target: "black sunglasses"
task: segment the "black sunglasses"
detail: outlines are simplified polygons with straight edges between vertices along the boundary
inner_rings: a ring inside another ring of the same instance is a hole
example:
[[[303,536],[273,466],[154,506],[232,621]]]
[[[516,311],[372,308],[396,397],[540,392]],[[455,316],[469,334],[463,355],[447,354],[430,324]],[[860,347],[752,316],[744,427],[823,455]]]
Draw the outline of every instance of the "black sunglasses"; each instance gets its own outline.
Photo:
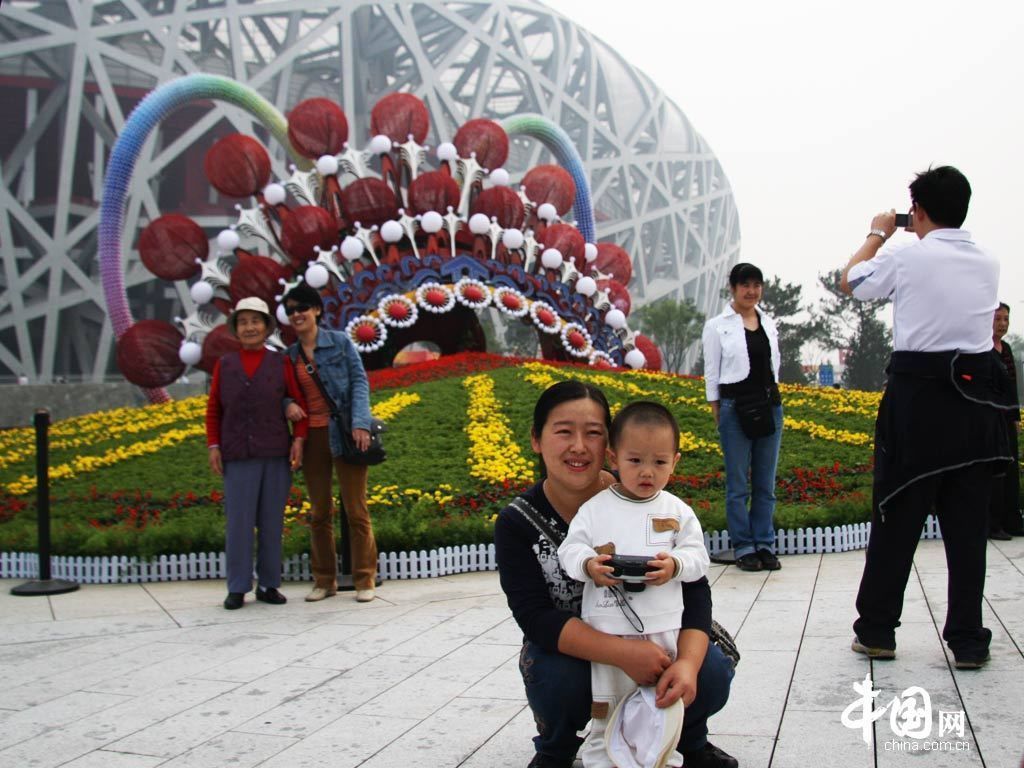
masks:
[[[311,309],[313,305],[307,304],[294,304],[285,307],[285,312],[287,316],[305,312]]]

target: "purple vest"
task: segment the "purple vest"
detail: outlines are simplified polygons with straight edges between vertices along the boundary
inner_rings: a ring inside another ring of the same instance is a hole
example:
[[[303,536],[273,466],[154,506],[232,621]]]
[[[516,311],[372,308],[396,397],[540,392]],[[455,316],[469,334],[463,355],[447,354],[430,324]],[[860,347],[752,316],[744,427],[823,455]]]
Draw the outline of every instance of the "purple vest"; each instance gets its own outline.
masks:
[[[251,379],[246,375],[239,353],[233,352],[225,355],[220,362],[220,397],[222,409],[221,436],[221,452],[224,461],[289,456],[290,435],[284,412],[284,400],[286,393],[283,355],[268,349]]]

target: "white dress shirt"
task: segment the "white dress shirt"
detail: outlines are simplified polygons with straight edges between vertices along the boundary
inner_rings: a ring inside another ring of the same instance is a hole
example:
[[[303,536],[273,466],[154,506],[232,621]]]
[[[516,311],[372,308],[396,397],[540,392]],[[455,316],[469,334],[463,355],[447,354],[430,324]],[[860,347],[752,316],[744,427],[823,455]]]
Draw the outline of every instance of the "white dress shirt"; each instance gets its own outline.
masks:
[[[965,353],[979,353],[991,350],[993,314],[998,305],[999,264],[997,259],[980,248],[972,241],[969,233],[961,229],[939,229],[928,233],[925,237],[904,247],[883,246],[873,259],[855,264],[848,273],[848,281],[854,297],[862,300],[892,298],[893,304],[894,350],[930,352],[959,350]]]
[[[706,397],[708,402],[720,401],[719,385],[737,383],[746,379],[750,373],[750,364],[742,316],[735,311],[730,301],[721,314],[710,319],[705,324],[702,336]],[[778,374],[781,363],[777,329],[771,317],[761,310],[756,309],[768,339],[771,355],[771,364],[774,380],[778,383]]]

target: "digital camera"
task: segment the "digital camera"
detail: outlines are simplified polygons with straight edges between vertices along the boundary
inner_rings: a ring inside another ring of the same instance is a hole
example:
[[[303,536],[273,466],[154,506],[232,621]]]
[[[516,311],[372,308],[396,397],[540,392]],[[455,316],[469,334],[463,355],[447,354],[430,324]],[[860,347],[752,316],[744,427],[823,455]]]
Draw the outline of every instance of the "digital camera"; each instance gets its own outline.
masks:
[[[610,574],[613,578],[620,579],[624,584],[624,589],[629,592],[640,592],[644,590],[646,585],[646,576],[653,568],[647,564],[651,558],[646,556],[614,555],[603,564],[612,567],[614,571]]]

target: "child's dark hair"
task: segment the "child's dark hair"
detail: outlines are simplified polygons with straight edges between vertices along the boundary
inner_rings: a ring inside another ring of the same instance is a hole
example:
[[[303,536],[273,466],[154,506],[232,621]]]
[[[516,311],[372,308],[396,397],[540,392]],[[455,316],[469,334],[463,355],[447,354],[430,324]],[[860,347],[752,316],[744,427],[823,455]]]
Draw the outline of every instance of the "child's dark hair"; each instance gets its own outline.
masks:
[[[637,401],[627,405],[617,413],[611,424],[609,442],[611,449],[615,449],[625,426],[631,423],[643,425],[662,425],[670,427],[673,432],[674,446],[679,447],[680,429],[674,416],[666,407],[659,403],[651,401]]]

